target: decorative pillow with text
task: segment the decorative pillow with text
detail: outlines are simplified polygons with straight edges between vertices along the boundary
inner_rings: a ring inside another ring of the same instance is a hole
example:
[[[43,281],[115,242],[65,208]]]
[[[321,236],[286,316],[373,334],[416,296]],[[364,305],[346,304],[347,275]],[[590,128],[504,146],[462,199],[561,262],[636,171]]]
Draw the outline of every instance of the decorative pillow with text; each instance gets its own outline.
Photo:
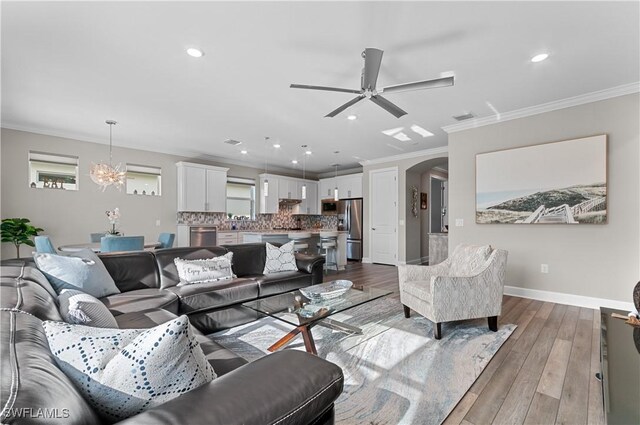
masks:
[[[228,279],[236,277],[233,273],[232,268],[232,262],[233,252],[229,252],[225,255],[208,259],[194,260],[186,260],[175,257],[174,261],[180,280],[179,286],[197,283],[211,282]]]

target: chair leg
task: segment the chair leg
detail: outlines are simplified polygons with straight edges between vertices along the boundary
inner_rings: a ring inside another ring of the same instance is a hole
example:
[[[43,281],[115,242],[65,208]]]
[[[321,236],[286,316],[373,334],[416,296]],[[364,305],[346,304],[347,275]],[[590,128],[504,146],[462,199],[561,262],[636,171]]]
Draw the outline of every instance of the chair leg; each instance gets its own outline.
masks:
[[[410,318],[410,308],[405,305],[403,305],[404,310],[404,314],[405,318]]]
[[[440,340],[442,336],[441,323],[434,323],[434,337],[436,340]]]
[[[488,326],[491,331],[496,332],[497,332],[498,328],[497,323],[498,316],[490,316],[492,317],[488,317]]]

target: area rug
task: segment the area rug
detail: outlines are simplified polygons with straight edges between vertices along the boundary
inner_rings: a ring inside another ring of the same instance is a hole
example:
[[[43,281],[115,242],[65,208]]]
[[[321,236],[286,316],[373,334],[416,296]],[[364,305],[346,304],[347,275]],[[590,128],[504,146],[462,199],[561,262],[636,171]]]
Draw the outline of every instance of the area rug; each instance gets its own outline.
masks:
[[[335,403],[336,424],[394,425],[399,424],[440,424],[454,408],[480,374],[493,356],[515,329],[516,325],[501,325],[497,333],[488,329],[486,319],[446,323],[442,325],[443,339],[434,340],[432,324],[426,318],[414,313],[410,319],[404,318],[399,300],[392,298],[383,298],[335,315],[331,318],[362,328],[362,335],[351,335],[319,326],[313,328],[313,334],[319,356],[340,366],[345,374],[344,391]],[[291,330],[292,326],[272,318],[264,318],[254,322],[208,336],[251,362],[268,354],[267,348]],[[302,338],[298,337],[286,349],[304,350]]]

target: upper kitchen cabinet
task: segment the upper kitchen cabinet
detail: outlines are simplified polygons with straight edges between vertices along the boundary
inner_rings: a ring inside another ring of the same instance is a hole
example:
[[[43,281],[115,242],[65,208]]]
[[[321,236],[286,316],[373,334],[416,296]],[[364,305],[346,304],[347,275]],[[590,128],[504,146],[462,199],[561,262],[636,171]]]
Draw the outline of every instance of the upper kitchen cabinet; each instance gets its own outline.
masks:
[[[306,184],[306,199],[302,199],[302,202],[298,206],[298,214],[311,215],[319,215],[320,213],[319,209],[318,194],[318,182],[310,181],[300,182],[300,191],[302,187],[302,184]]]
[[[259,174],[259,194],[260,192],[259,211],[260,214],[274,214],[278,212],[279,192],[279,185],[280,181],[278,177],[270,174]],[[266,196],[264,189],[265,180],[268,180],[268,192]]]
[[[204,212],[225,212],[226,208],[226,190],[227,174],[228,168],[217,167],[200,164],[184,162],[177,162],[177,211]]]
[[[320,180],[319,185],[320,191],[319,200],[326,199],[333,199],[335,186],[338,188],[338,195],[339,199],[362,198],[363,194],[362,183],[362,173],[345,175],[323,179]]]
[[[301,189],[302,183],[297,180],[292,178],[282,177],[278,177],[278,199],[301,199]]]

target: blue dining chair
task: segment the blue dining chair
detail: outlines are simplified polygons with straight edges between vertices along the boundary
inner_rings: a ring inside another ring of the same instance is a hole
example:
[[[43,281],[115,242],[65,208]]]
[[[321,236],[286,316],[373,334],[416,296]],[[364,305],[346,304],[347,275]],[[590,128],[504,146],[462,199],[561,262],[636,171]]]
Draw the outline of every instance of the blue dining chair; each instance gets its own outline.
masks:
[[[159,237],[158,238],[158,242],[160,243],[160,247],[158,248],[171,248],[173,245],[175,238],[175,234],[173,233],[160,233]]]
[[[90,233],[90,241],[93,243],[97,243],[101,242],[101,239],[104,235],[105,237],[105,232],[102,232],[98,233]]]
[[[36,252],[41,253],[46,253],[57,254],[57,250],[54,247],[49,237],[50,236],[35,236],[34,239],[35,244]]]
[[[101,239],[101,246],[100,251],[104,253],[104,252],[127,251],[135,251],[144,249],[144,236],[119,236],[111,237],[103,236]]]

